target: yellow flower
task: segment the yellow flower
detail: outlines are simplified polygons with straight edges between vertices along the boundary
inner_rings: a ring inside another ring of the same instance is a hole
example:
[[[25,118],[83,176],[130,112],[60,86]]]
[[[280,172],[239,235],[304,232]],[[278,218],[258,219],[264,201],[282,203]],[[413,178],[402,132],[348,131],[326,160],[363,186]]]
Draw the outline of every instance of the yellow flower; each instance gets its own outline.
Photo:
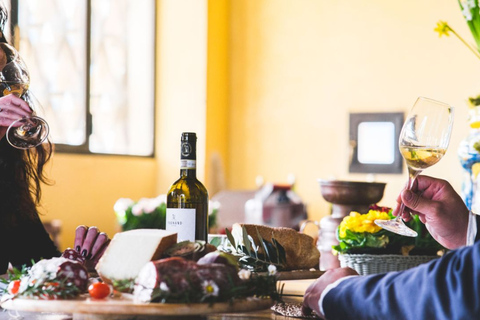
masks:
[[[443,36],[441,35],[450,36],[449,32],[452,31],[453,31],[450,27],[447,22],[443,21],[439,21],[438,23],[437,21],[437,27],[433,30],[439,33],[439,37]]]
[[[357,212],[351,212],[350,215],[345,217],[340,224],[339,229],[339,234],[340,238],[346,237],[346,229],[352,232],[361,233],[365,232],[370,233],[374,233],[379,232],[382,228],[376,225],[374,222],[376,219],[380,219],[384,220],[387,219],[391,219],[387,212],[383,212],[375,210],[371,210],[365,214],[361,214]]]

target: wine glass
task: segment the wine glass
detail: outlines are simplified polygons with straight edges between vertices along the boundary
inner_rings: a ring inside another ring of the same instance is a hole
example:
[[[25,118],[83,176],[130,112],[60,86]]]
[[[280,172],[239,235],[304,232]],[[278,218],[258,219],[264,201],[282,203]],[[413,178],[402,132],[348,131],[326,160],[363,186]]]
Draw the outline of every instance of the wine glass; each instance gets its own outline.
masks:
[[[34,111],[38,102],[29,90],[30,79],[27,67],[21,58],[17,50],[12,46],[6,43],[0,43],[0,96],[4,96],[10,94],[14,94],[26,101],[33,112],[31,116],[21,118],[13,122],[8,128],[6,134],[7,141],[14,147],[20,149],[26,149],[35,147],[41,144],[47,138],[49,131],[49,126],[45,120],[35,115]]]
[[[442,158],[446,151],[449,143],[453,122],[454,115],[452,107],[444,103],[423,97],[419,97],[409,113],[400,133],[399,142],[399,148],[402,155],[406,162],[409,174],[408,179],[407,190],[411,189],[417,176],[425,169],[437,163]],[[374,220],[377,225],[389,231],[405,236],[416,237],[418,233],[405,225],[402,220],[405,208],[404,202],[402,203],[397,216],[391,220]]]

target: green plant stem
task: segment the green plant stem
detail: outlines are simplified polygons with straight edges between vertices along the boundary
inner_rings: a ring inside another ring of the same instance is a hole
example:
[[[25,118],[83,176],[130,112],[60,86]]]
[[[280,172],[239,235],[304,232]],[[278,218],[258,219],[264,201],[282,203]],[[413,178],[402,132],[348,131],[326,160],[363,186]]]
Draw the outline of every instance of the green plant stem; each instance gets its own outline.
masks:
[[[467,42],[458,34],[451,28],[449,26],[450,31],[465,45],[480,59],[480,55],[479,51],[475,48],[473,47]]]

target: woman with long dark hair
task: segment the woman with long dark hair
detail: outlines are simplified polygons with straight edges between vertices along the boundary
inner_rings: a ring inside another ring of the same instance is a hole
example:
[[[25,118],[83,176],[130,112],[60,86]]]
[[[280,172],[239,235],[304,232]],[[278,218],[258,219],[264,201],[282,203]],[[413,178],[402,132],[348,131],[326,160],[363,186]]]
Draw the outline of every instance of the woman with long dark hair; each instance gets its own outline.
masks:
[[[7,128],[17,119],[30,115],[32,111],[24,100],[13,94],[2,96],[4,92],[0,92],[0,275],[6,272],[9,263],[18,267],[43,258],[51,258],[60,254],[41,222],[37,208],[40,204],[42,183],[49,184],[49,180],[45,177],[45,165],[52,156],[52,144],[48,140],[36,147],[24,150],[12,147],[8,142],[5,136]],[[77,227],[74,248],[81,253],[94,264],[102,253],[109,241],[105,233],[99,233],[98,229],[94,227],[88,228],[84,226]],[[7,42],[4,33],[8,15],[4,5],[0,2],[0,42]],[[2,62],[2,52],[0,52],[0,65]]]

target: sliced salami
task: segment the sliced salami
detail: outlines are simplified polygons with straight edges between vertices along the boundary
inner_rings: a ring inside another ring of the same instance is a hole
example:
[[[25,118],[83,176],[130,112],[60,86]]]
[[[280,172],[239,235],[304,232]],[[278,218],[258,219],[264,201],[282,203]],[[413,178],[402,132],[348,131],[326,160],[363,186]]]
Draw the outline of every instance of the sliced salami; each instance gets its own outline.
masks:
[[[234,266],[222,264],[209,264],[199,265],[193,261],[186,260],[178,257],[164,259],[150,262],[145,265],[140,272],[135,285],[133,294],[136,300],[143,302],[156,301],[173,302],[186,300],[192,302],[200,302],[212,295],[219,299],[223,298],[228,299],[231,295],[231,291],[232,287],[239,284],[240,280]]]
[[[62,254],[62,257],[71,260],[76,261],[82,264],[85,264],[85,257],[83,257],[80,253],[75,250],[71,248],[67,248]]]
[[[76,287],[80,289],[81,292],[85,292],[88,286],[88,273],[85,267],[80,263],[73,261],[69,260],[61,264],[58,269],[57,276],[59,280],[73,283]]]

